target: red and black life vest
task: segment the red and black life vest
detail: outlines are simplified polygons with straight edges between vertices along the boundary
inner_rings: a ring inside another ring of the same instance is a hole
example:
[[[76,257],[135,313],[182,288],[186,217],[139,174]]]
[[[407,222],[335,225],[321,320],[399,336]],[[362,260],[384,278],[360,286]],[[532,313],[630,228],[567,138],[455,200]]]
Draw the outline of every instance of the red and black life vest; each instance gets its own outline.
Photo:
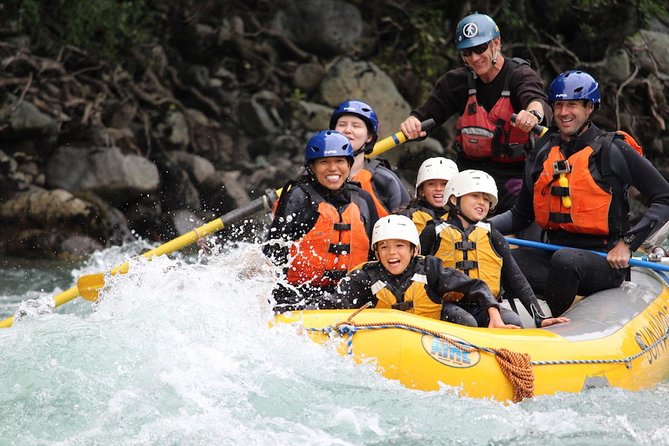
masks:
[[[501,96],[489,112],[477,102],[476,82],[472,72],[468,72],[468,80],[469,96],[464,111],[457,121],[456,126],[457,133],[456,138],[457,147],[465,158],[472,159],[489,159],[495,162],[504,163],[523,162],[530,147],[530,142],[528,134],[510,125],[511,116],[514,112],[511,101],[509,85],[512,72],[520,65],[529,63],[520,58],[506,59],[510,65],[505,75]]]

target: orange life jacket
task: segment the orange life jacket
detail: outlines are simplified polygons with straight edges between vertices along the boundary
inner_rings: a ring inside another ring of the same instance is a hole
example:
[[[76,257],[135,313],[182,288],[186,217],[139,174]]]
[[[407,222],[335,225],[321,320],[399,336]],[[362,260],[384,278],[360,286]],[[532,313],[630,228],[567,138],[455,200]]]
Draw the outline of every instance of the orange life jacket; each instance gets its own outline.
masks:
[[[335,285],[350,270],[356,266],[368,260],[370,244],[365,225],[361,215],[360,208],[356,202],[360,198],[356,192],[351,191],[351,203],[347,205],[341,213],[331,204],[327,202],[312,188],[301,185],[313,203],[317,203],[319,217],[311,230],[298,240],[294,242],[290,249],[290,262],[287,273],[287,282],[294,284],[303,284],[307,283],[314,286],[326,286]]]
[[[622,137],[627,144],[629,145],[642,156],[644,156],[643,152],[643,148],[640,145],[631,135],[626,132],[622,130],[618,130],[617,129],[616,134]]]
[[[592,176],[591,169],[598,171],[594,156],[603,148],[600,143],[596,148],[588,146],[571,155],[567,160],[569,168],[569,172],[564,173],[569,186],[560,186],[558,181],[560,175],[555,172],[556,162],[561,162],[564,167],[564,158],[558,146],[551,147],[546,158],[543,163],[543,169],[534,184],[534,212],[536,221],[543,229],[552,230],[560,229],[573,233],[608,236],[610,232],[609,220],[612,207],[612,194],[606,187],[599,184]],[[562,196],[568,196],[571,201],[571,207],[566,207]]]
[[[362,189],[368,192],[371,196],[374,202],[379,219],[390,214],[390,212],[380,200],[375,192],[372,180],[374,173],[374,169],[380,164],[374,160],[364,164],[366,165],[350,179],[350,180],[360,183]]]
[[[490,159],[495,162],[504,163],[520,162],[525,160],[526,154],[530,147],[529,135],[510,125],[511,116],[514,112],[510,97],[509,85],[511,74],[520,64],[528,64],[523,59],[516,58],[507,60],[510,65],[506,73],[501,96],[489,112],[478,103],[476,95],[476,84],[472,72],[468,74],[469,97],[463,113],[456,122],[456,144],[466,159]]]

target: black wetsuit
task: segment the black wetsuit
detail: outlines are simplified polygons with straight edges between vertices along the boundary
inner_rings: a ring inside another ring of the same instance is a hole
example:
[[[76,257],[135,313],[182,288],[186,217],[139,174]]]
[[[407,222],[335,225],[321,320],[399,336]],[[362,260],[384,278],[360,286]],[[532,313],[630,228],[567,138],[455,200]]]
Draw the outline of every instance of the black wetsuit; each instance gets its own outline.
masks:
[[[502,258],[501,278],[501,292],[498,300],[505,298],[509,299],[518,298],[529,314],[533,316],[536,326],[540,328],[542,320],[546,318],[530,285],[515,261],[508,243],[502,234],[493,227],[490,233],[491,248]],[[420,236],[421,252],[425,255],[433,255],[437,252],[440,241],[436,233],[436,226],[444,221],[438,219],[428,222]],[[445,220],[448,223],[458,228],[466,234],[473,226],[465,230],[459,218],[450,214]],[[503,320],[507,323],[521,325],[519,318],[514,319],[509,315],[505,316],[502,311]]]
[[[435,129],[443,124],[447,119],[456,114],[463,115],[469,96],[468,80],[469,68],[460,67],[449,71],[440,78],[424,104],[410,113],[422,121],[431,118],[435,119]],[[484,159],[467,159],[459,150],[456,162],[460,171],[468,169],[483,170],[495,178],[499,193],[499,202],[494,212],[500,213],[510,208],[515,201],[522,178],[524,162],[502,163]],[[521,64],[513,70],[509,81],[510,97],[513,109],[517,112],[526,108],[531,101],[538,100],[543,104],[544,123],[551,123],[552,111],[548,104],[543,80],[528,64]],[[510,59],[505,57],[505,62],[501,70],[491,83],[484,83],[480,78],[476,78],[477,102],[489,112],[501,96],[505,77],[511,65]]]
[[[460,293],[465,296],[460,300],[461,305],[471,310],[467,315],[456,320],[447,317],[451,314],[442,309],[442,319],[465,325],[487,327],[489,322],[488,311],[490,307],[500,308],[487,285],[483,281],[470,278],[460,271],[450,268],[444,268],[440,259],[432,256],[416,256],[411,261],[405,271],[398,275],[392,275],[384,268],[380,262],[370,262],[361,268],[353,270],[343,279],[339,283],[335,292],[327,298],[329,307],[340,308],[358,308],[368,303],[376,305],[377,299],[372,290],[373,286],[380,281],[385,282],[398,298],[398,302],[402,302],[403,294],[416,274],[425,276],[427,294],[432,301],[438,304],[442,303],[444,309],[449,308],[452,303],[444,300],[444,296],[451,296],[451,292]]]
[[[372,197],[355,183],[347,182],[340,190],[332,191],[322,186],[309,174],[304,174],[290,187],[284,187],[284,191],[278,205],[267,236],[268,243],[263,247],[263,252],[277,265],[287,267],[289,259],[290,243],[299,240],[313,228],[319,218],[318,204],[312,201],[299,183],[308,184],[326,202],[331,204],[341,212],[353,201],[358,205],[368,238],[371,240],[372,229],[378,218]],[[309,303],[318,300],[325,294],[333,291],[334,287],[320,287],[303,284],[292,286],[279,282],[273,294],[277,303],[276,310],[281,311],[300,308]],[[283,243],[272,243],[273,240],[279,241]]]
[[[612,194],[612,205],[621,210],[617,220],[611,222],[611,228],[617,228],[606,237],[583,234],[576,234],[561,230],[543,231],[542,238],[547,242],[576,249],[562,249],[552,252],[530,248],[512,249],[513,256],[536,293],[543,296],[549,305],[554,316],[558,316],[568,309],[576,295],[588,295],[601,290],[619,286],[629,274],[629,270],[612,269],[604,257],[583,249],[607,252],[613,248],[624,234],[635,234],[630,250],[636,251],[653,230],[661,227],[669,218],[669,185],[653,165],[621,139],[615,138],[610,146],[603,145],[601,150],[595,155],[600,177],[603,170],[600,166],[607,160],[609,174],[601,180]],[[606,134],[591,123],[589,129],[570,142],[561,141],[558,133],[550,134],[542,139],[541,146],[532,152],[526,164],[524,182],[517,201],[512,209],[490,220],[502,234],[510,234],[528,226],[535,220],[533,202],[534,184],[542,170],[543,163],[551,147],[558,144],[565,158],[589,145]],[[630,185],[639,190],[650,204],[645,216],[630,230],[627,212],[627,190]]]

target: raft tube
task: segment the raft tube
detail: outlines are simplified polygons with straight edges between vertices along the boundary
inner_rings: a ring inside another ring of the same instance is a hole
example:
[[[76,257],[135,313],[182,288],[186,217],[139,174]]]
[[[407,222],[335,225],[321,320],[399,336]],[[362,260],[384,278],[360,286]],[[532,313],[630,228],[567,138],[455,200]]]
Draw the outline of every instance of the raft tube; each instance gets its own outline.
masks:
[[[480,398],[491,398],[502,401],[517,401],[536,395],[548,395],[560,392],[581,392],[591,388],[616,387],[632,390],[651,388],[669,377],[669,279],[666,275],[643,268],[632,268],[632,282],[625,282],[621,287],[598,292],[578,302],[565,314],[571,322],[540,329],[532,328],[519,330],[467,327],[395,310],[370,309],[358,310],[316,310],[285,313],[277,316],[274,322],[293,324],[319,343],[338,342],[337,349],[342,355],[350,355],[358,362],[375,362],[378,372],[389,379],[398,380],[407,388],[434,391],[447,386],[458,389],[461,396]]]

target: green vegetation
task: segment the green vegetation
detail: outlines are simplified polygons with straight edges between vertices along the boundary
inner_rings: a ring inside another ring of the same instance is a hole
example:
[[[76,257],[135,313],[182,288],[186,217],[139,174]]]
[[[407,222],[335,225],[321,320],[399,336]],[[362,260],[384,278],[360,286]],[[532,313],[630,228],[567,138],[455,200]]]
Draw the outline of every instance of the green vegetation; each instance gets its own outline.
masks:
[[[31,36],[33,51],[51,53],[66,45],[71,45],[96,54],[102,57],[117,58],[131,45],[135,45],[148,39],[154,14],[144,0],[7,0],[2,4],[8,17],[12,18],[15,31]]]

